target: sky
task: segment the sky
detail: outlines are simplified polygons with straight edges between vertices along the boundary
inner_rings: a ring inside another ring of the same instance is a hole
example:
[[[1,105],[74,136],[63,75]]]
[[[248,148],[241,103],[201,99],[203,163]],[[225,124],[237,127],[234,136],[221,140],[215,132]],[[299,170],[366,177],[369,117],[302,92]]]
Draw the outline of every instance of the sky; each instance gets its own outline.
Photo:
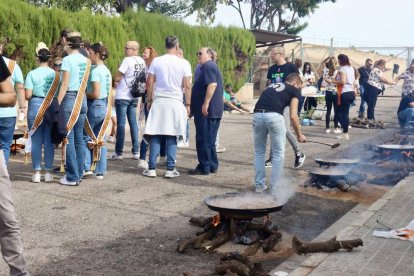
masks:
[[[305,43],[321,44],[328,45],[331,38],[334,37],[334,45],[339,46],[358,46],[395,47],[414,46],[414,36],[409,19],[414,10],[414,1],[410,0],[337,0],[336,3],[322,3],[316,11],[304,20],[308,22],[308,27],[299,34]],[[233,8],[220,5],[216,14],[216,18],[214,25],[221,24],[227,26],[231,25],[242,27],[241,19],[235,9]],[[245,20],[247,20],[246,25],[249,25],[249,15],[250,7],[244,4],[243,10]],[[196,16],[192,16],[184,20],[191,24],[196,24]]]

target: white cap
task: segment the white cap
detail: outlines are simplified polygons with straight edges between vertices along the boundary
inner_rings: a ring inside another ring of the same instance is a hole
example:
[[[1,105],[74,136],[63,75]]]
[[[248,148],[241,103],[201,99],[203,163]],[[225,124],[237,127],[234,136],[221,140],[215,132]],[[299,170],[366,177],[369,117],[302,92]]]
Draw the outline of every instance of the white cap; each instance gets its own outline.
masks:
[[[44,49],[49,50],[45,43],[43,42],[39,42],[37,45],[36,49],[35,50],[36,55],[38,55],[38,52],[42,49]]]

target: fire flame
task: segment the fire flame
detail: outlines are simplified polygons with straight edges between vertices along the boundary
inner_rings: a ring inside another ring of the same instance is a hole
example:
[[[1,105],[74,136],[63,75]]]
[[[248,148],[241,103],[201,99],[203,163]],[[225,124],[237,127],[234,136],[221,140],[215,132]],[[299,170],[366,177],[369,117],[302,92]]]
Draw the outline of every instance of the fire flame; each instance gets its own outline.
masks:
[[[213,215],[212,222],[213,227],[216,227],[220,222],[220,214],[218,214],[214,216]]]
[[[405,152],[407,151],[404,151],[400,153],[406,157],[410,157],[414,154],[413,153],[412,151]]]

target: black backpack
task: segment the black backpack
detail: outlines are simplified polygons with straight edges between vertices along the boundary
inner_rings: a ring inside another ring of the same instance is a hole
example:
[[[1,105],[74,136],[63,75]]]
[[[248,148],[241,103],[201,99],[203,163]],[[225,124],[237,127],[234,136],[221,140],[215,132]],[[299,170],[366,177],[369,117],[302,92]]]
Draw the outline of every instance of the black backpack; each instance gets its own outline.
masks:
[[[146,78],[145,69],[142,69],[131,83],[129,86],[132,97],[136,98],[144,96],[146,92]]]

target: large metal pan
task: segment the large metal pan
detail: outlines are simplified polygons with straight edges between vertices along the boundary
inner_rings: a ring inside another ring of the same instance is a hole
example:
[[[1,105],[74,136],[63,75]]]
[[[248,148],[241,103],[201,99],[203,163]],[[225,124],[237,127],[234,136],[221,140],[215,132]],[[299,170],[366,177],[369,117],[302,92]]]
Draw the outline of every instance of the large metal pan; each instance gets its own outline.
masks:
[[[375,145],[381,150],[398,151],[414,151],[414,145],[403,145],[389,144],[386,144],[382,145]]]
[[[327,177],[343,177],[347,175],[351,170],[351,168],[340,166],[342,167],[338,167],[324,168],[314,168],[310,170],[309,169],[309,173],[316,176]]]
[[[325,158],[319,157],[315,157],[315,162],[319,164],[320,165],[329,166],[334,165],[332,166],[341,165],[345,165],[350,166],[355,165],[360,162],[360,159],[358,158],[338,158],[332,157],[334,158],[324,157]]]
[[[276,200],[272,196],[256,193],[226,193],[228,194],[209,196],[204,199],[204,203],[208,206],[209,209],[216,211],[220,213],[220,215],[226,216],[231,218],[248,219],[265,216],[270,213],[278,211],[282,209],[283,205],[278,204]]]

